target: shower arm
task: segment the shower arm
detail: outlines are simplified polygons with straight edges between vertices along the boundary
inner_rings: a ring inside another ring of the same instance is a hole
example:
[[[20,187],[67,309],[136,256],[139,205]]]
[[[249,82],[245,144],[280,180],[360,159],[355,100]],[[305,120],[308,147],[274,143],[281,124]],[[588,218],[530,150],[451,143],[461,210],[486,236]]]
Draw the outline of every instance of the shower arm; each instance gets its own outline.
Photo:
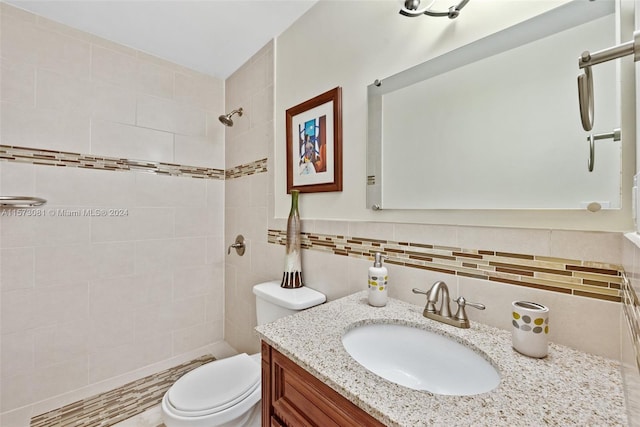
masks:
[[[579,69],[584,69],[584,74],[578,76],[578,89],[580,112],[582,124],[585,131],[591,131],[593,126],[594,116],[593,81],[591,70],[591,66],[633,54],[634,56],[634,62],[640,61],[640,30],[634,32],[633,40],[627,42],[619,45],[592,53],[588,51],[583,52],[578,61]]]

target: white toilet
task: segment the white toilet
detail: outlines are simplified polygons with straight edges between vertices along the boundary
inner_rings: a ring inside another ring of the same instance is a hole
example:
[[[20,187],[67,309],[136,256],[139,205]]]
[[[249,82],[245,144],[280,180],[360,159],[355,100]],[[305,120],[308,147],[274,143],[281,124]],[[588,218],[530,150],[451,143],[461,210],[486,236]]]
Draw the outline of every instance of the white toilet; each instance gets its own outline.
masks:
[[[189,372],[176,381],[164,395],[161,406],[164,424],[168,427],[259,427],[261,423],[261,357],[259,353],[250,356],[245,353],[228,358],[214,361],[199,367]],[[257,324],[264,324],[322,303],[326,301],[326,295],[307,287],[292,289],[280,288],[280,280],[255,285],[253,291],[256,296]]]

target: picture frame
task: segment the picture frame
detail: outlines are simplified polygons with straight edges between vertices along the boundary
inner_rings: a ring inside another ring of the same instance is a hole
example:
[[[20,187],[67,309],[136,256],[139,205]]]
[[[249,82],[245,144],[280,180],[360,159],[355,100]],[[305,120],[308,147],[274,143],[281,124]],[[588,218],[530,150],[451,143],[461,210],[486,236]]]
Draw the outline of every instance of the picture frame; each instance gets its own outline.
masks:
[[[342,122],[341,87],[336,87],[328,91],[286,110],[287,194],[296,189],[302,193],[342,191]]]

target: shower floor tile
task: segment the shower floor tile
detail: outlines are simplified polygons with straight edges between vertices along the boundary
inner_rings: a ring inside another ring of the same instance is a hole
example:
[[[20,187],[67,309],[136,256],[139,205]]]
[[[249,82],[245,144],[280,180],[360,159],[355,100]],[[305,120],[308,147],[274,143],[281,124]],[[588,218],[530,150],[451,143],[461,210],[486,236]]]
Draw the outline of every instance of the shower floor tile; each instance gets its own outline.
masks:
[[[207,355],[129,383],[123,386],[36,416],[31,419],[30,427],[65,427],[69,426],[96,427],[108,427],[118,425],[126,420],[136,417],[130,424],[121,424],[125,427],[155,427],[162,423],[159,405],[166,390],[179,378],[186,373],[216,359],[211,355]]]

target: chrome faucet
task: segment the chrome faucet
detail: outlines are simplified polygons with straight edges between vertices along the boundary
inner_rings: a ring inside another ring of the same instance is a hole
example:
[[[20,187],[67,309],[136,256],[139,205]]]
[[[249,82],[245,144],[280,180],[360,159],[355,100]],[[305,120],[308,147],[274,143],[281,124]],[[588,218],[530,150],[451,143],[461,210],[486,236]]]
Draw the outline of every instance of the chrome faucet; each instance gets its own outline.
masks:
[[[470,323],[465,309],[466,305],[482,310],[486,309],[483,304],[469,302],[462,296],[454,300],[458,305],[455,315],[451,316],[451,310],[449,304],[450,299],[448,287],[444,281],[436,281],[428,292],[415,288],[411,292],[418,294],[423,294],[427,296],[427,301],[422,316],[435,320],[460,328],[470,328]],[[441,299],[441,306],[439,310],[435,307],[439,299]]]

